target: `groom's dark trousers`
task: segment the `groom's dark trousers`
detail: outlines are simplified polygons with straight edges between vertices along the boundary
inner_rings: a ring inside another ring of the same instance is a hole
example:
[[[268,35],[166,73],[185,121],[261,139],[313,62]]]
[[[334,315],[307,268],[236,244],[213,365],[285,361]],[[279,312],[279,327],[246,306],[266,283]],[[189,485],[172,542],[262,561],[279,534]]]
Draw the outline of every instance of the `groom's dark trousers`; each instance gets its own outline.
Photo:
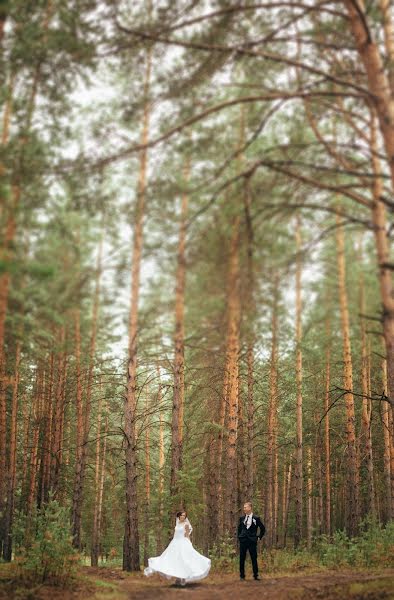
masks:
[[[247,540],[240,540],[240,577],[243,578],[245,577],[245,561],[248,549],[250,554],[252,565],[254,578],[258,576],[257,548],[257,541]]]

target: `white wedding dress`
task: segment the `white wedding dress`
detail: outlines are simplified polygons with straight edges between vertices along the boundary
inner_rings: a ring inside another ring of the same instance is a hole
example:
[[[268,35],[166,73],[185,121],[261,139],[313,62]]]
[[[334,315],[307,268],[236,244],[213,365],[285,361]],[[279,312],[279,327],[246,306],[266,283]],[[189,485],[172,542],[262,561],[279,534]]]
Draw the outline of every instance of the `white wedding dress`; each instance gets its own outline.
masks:
[[[193,546],[190,540],[185,535],[185,524],[188,524],[191,532],[192,528],[188,520],[181,524],[177,518],[173,539],[161,555],[157,557],[149,558],[148,563],[148,567],[145,568],[144,573],[147,576],[157,573],[167,578],[178,578],[182,583],[186,583],[200,580],[206,577],[210,571],[211,563],[210,559],[200,554]]]

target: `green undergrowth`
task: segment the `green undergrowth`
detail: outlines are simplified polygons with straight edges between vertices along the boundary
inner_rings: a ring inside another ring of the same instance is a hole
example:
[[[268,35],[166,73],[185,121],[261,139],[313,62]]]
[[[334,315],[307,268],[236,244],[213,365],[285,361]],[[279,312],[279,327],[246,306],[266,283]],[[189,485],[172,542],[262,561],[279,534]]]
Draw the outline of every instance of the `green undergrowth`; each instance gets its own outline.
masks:
[[[371,522],[365,522],[362,526],[359,535],[353,538],[348,537],[344,531],[336,531],[331,538],[324,535],[317,537],[309,550],[305,545],[296,550],[292,548],[278,549],[263,549],[259,557],[259,562],[262,569],[266,574],[293,573],[306,570],[311,571],[330,569],[344,569],[385,568],[394,567],[394,521],[384,526]],[[221,573],[229,573],[237,571],[238,567],[237,549],[230,538],[224,538],[212,547],[210,554],[212,561],[212,572]]]

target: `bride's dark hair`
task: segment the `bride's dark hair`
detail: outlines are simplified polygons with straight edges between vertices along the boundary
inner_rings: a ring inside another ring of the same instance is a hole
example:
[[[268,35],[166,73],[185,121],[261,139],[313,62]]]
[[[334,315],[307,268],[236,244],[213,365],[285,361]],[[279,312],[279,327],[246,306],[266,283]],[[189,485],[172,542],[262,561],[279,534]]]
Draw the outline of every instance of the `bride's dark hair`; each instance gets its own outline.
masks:
[[[185,514],[187,518],[187,512],[184,510],[180,510],[182,511],[178,511],[176,514],[177,518],[178,518],[183,514]]]

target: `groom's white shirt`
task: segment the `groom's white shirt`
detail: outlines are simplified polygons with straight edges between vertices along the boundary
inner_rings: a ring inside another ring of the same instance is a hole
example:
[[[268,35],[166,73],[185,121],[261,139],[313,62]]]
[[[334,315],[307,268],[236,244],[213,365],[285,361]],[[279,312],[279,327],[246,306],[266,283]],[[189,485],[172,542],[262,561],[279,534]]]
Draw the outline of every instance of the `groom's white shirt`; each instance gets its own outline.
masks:
[[[251,514],[245,516],[244,523],[245,524],[247,529],[251,526],[252,522],[253,513],[249,513]]]

